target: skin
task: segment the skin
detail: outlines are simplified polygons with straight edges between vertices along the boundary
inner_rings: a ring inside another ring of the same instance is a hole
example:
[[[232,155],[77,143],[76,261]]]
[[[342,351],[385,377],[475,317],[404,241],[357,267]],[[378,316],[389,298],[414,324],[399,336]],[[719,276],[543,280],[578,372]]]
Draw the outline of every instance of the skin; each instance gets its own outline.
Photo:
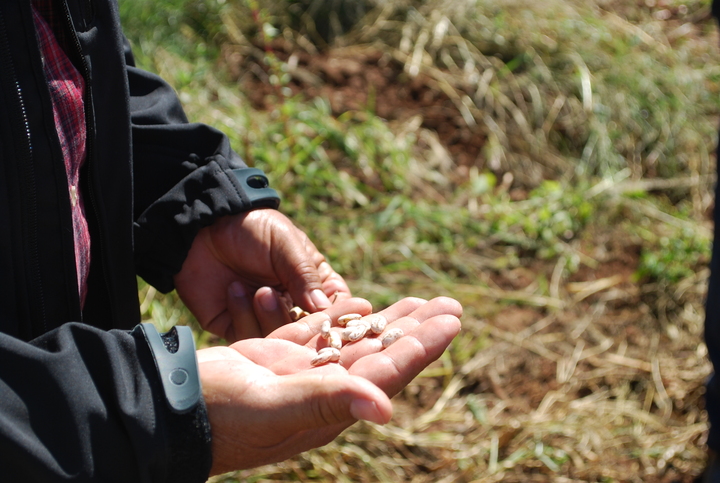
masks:
[[[350,298],[350,290],[340,275],[335,272],[305,233],[298,229],[286,216],[275,210],[259,209],[242,214],[222,218],[212,225],[203,229],[197,234],[181,270],[174,279],[178,294],[196,317],[203,328],[231,342],[241,339],[263,337],[279,327],[292,321],[287,309],[295,304],[312,313],[329,307],[332,301]]]
[[[226,347],[215,347],[197,351],[201,383],[212,430],[213,475],[284,460],[303,451],[326,444],[354,422],[361,419],[381,424],[388,422],[392,415],[391,397],[402,389],[429,364],[440,356],[460,330],[461,305],[453,299],[442,297],[428,301],[407,297],[382,311],[389,321],[386,330],[400,326],[406,335],[385,350],[376,336],[343,346],[340,362],[314,367],[310,362],[319,349],[327,345],[327,341],[319,337],[321,325],[329,317],[336,322],[339,316],[348,313],[371,314],[373,309],[368,301],[351,297],[349,288],[304,233],[277,210],[261,209],[221,219],[198,233],[181,270],[174,279],[177,291],[204,329],[235,343]],[[291,305],[298,305],[312,314],[292,324],[288,311]]]
[[[381,424],[387,423],[392,415],[391,397],[396,394],[426,367],[440,356],[460,330],[461,305],[453,299],[441,297],[427,301],[416,298],[406,298],[382,311],[389,321],[387,329],[400,326],[406,335],[384,350],[378,338],[372,337],[343,346],[340,362],[314,367],[309,363],[317,349],[328,344],[318,336],[322,321],[329,316],[335,321],[340,314],[352,312],[371,313],[370,303],[360,298],[344,299],[326,310],[279,328],[263,339],[247,339],[225,347],[216,347],[198,351],[199,370],[213,435],[213,475],[284,460],[303,451],[326,444],[359,419]]]

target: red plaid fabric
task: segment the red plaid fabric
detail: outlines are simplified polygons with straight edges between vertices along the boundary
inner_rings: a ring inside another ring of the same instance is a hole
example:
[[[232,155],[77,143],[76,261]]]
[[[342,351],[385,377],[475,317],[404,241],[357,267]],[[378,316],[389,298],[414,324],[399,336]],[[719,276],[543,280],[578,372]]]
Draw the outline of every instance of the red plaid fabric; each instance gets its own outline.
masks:
[[[66,36],[64,30],[60,24],[62,14],[58,14],[55,7],[59,7],[57,0],[32,0],[32,5],[37,13],[38,13],[49,26],[55,38],[63,49],[66,49]]]
[[[80,169],[86,159],[86,128],[84,104],[85,83],[82,76],[69,59],[58,42],[51,27],[34,7],[33,14],[43,59],[43,65],[52,101],[54,120],[63,155],[68,182],[68,189],[71,202],[77,277],[81,304],[85,301],[90,262],[90,236],[86,218],[82,194],[79,186]],[[37,5],[43,13],[51,15],[52,9]],[[46,5],[50,2],[38,2]],[[48,17],[51,23],[53,18]]]

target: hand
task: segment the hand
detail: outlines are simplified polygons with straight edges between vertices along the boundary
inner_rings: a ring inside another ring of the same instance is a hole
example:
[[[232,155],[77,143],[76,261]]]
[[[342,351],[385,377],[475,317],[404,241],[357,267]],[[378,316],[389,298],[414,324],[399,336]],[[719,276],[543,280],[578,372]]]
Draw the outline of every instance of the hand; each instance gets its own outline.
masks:
[[[201,381],[213,435],[213,475],[284,460],[303,451],[326,444],[358,419],[384,424],[390,420],[392,413],[390,398],[404,387],[421,371],[440,356],[460,330],[461,305],[454,300],[442,297],[427,301],[408,297],[382,311],[389,321],[388,328],[401,327],[406,335],[384,350],[378,338],[368,338],[342,347],[340,362],[314,367],[309,363],[318,348],[326,343],[318,334],[323,320],[351,312],[366,314],[371,312],[370,303],[361,299],[345,299],[323,312],[310,315],[298,322],[281,327],[265,339],[244,340],[227,347],[217,347],[198,351]]]
[[[291,322],[287,303],[298,305],[310,313],[331,306],[330,296],[333,301],[350,297],[350,290],[340,275],[336,273],[306,235],[281,213],[270,209],[259,209],[245,213],[219,219],[212,225],[203,229],[197,234],[181,270],[174,279],[177,292],[205,329],[231,342],[249,337],[261,337],[284,324]]]

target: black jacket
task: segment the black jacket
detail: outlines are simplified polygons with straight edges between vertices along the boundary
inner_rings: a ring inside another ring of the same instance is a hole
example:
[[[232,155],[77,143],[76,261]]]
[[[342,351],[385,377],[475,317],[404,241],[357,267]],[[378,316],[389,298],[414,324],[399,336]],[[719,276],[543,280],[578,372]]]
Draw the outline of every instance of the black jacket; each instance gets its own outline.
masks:
[[[189,124],[175,94],[161,79],[135,68],[119,24],[117,6],[113,0],[63,0],[54,2],[71,44],[68,55],[85,77],[87,90],[88,157],[81,175],[92,245],[88,293],[84,310],[80,309],[76,279],[70,204],[64,167],[28,0],[0,0],[0,481],[100,481],[104,482],[205,481],[210,463],[209,433],[202,403],[188,414],[176,414],[166,405],[152,353],[143,337],[129,330],[139,322],[136,273],[164,292],[172,289],[172,275],[179,270],[195,234],[218,217],[247,210],[250,202],[230,170],[245,167],[224,135],[205,125]]]

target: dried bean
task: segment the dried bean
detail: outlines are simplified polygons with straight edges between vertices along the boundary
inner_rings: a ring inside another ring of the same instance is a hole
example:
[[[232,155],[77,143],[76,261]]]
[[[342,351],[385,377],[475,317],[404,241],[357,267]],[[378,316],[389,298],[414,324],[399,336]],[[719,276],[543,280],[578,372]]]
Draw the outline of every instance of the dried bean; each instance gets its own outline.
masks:
[[[307,316],[311,314],[310,313],[297,306],[294,306],[296,307],[292,307],[289,311],[290,315],[292,321],[295,322],[302,318]]]
[[[352,314],[347,314],[343,315],[338,318],[338,324],[342,326],[345,326],[349,321],[359,319],[362,317],[360,314],[350,313]]]
[[[329,362],[335,362],[339,361],[340,357],[340,350],[332,347],[326,347],[319,350],[316,356],[311,360],[311,364],[314,366],[325,364]]]
[[[358,325],[358,326],[347,328],[342,331],[342,339],[347,341],[354,342],[363,338],[367,333],[370,327],[363,325]]]
[[[365,316],[362,320],[369,324],[370,328],[373,333],[378,334],[382,333],[387,325],[387,318],[380,314],[370,314],[372,315]]]
[[[327,319],[323,321],[320,334],[322,338],[327,339],[330,337],[331,333],[331,326],[332,322],[330,318],[327,318]]]
[[[386,348],[403,336],[404,334],[403,330],[399,328],[391,329],[385,333],[381,339],[383,348]]]
[[[336,331],[331,331],[329,334],[328,340],[329,346],[339,350],[340,349],[342,348],[342,339],[340,333]]]
[[[363,318],[359,318],[361,319],[354,319],[347,322],[345,326],[347,328],[351,328],[359,326],[366,326],[370,329],[370,323],[365,319]]]

